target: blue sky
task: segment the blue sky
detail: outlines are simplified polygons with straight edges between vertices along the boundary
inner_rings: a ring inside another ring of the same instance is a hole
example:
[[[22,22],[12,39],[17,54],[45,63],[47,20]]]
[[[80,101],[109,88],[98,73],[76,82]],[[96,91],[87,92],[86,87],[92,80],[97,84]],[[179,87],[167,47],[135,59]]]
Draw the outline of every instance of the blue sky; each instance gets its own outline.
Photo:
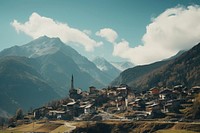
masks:
[[[198,0],[122,0],[103,0],[99,1],[89,0],[16,0],[18,1],[10,0],[0,0],[0,37],[1,35],[0,44],[0,50],[16,45],[20,45],[25,44],[37,37],[26,30],[27,27],[22,24],[26,23],[34,12],[38,18],[46,17],[57,23],[67,24],[66,31],[69,27],[73,30],[75,29],[82,32],[76,32],[81,34],[85,33],[84,37],[89,37],[89,40],[83,43],[83,45],[80,44],[82,40],[74,41],[74,37],[65,39],[64,36],[61,40],[74,48],[81,54],[91,59],[97,56],[102,56],[111,61],[129,60],[137,64],[145,64],[153,62],[172,55],[182,48],[189,48],[192,46],[176,46],[179,48],[170,49],[169,52],[164,54],[159,58],[158,57],[149,59],[148,58],[156,56],[152,54],[142,55],[136,53],[134,48],[148,44],[149,42],[154,43],[150,39],[144,39],[144,35],[149,31],[152,32],[150,25],[148,30],[146,27],[154,22],[153,19],[157,18],[167,10],[172,8],[176,10],[180,7],[188,12],[191,10],[197,11],[193,14],[198,15],[199,6],[194,9],[188,8],[188,6],[200,5]],[[104,30],[101,34],[97,35],[100,30],[105,28],[118,33],[113,42],[108,41],[108,37],[114,32],[109,33],[105,35],[104,33],[108,31]],[[195,38],[189,38],[191,43],[195,43],[199,40]],[[86,46],[88,42],[92,42],[87,50]],[[153,49],[154,53],[158,50],[163,51],[160,49]],[[183,15],[176,16],[182,19]],[[71,35],[67,30],[66,35]],[[19,32],[15,31],[18,27]],[[187,21],[191,21],[186,17]],[[198,36],[197,32],[194,36]],[[149,38],[150,35],[145,35]],[[177,22],[175,19],[173,23]],[[15,24],[12,23],[16,20]],[[188,22],[190,24],[194,22]],[[59,32],[65,32],[64,30]],[[192,19],[190,20],[197,21]]]

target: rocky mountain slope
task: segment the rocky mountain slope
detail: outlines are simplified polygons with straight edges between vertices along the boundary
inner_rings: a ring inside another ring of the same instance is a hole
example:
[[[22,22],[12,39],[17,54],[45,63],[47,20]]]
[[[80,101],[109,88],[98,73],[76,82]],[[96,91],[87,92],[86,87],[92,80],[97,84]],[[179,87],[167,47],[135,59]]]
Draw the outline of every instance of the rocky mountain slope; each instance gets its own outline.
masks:
[[[26,110],[31,107],[35,108],[55,99],[59,99],[62,97],[66,97],[68,94],[72,73],[74,76],[75,88],[81,87],[83,90],[87,90],[89,86],[104,87],[111,81],[111,77],[97,68],[96,65],[83,56],[82,56],[76,51],[62,42],[59,38],[50,38],[46,36],[43,36],[24,45],[20,46],[15,46],[4,50],[0,52],[0,115],[6,115],[13,114],[17,108],[22,108]]]
[[[50,38],[46,36],[43,36],[27,44],[20,46],[16,46],[6,49],[1,52],[0,51],[0,56],[3,57],[12,55],[13,56],[22,56],[36,59],[39,63],[40,65],[37,70],[45,79],[47,79],[48,83],[54,86],[55,89],[56,87],[58,92],[61,96],[65,96],[66,93],[62,93],[67,91],[68,90],[66,89],[70,87],[70,79],[72,74],[74,74],[75,80],[75,87],[79,87],[83,89],[87,89],[88,87],[92,85],[98,87],[102,87],[106,86],[110,81],[111,83],[112,78],[107,74],[98,69],[95,64],[90,61],[85,57],[81,55],[76,51],[62,42],[59,38]]]
[[[147,65],[135,66],[137,67],[130,68],[124,71],[113,81],[111,83],[112,86],[123,84],[128,84],[129,86],[131,81],[132,82],[139,79],[140,78],[146,74],[149,73],[154,70],[159,68],[164,65],[168,63],[170,61],[162,61],[158,62]]]
[[[18,108],[22,108],[26,110],[27,110],[32,107],[33,108],[40,106],[50,101],[51,100],[60,98],[60,96],[56,93],[52,87],[47,84],[47,83],[40,74],[36,71],[34,67],[37,67],[38,63],[36,60],[23,57],[3,57],[5,58],[0,58],[0,108],[1,112],[8,112],[9,114],[13,114],[16,110]]]
[[[200,53],[200,44],[198,44],[190,50],[184,53],[176,58],[171,60],[167,60],[147,65],[143,66],[137,66],[133,68],[126,70],[120,74],[120,76],[114,80],[111,84],[114,85],[118,85],[122,83],[128,84],[130,86],[134,89],[139,90],[145,90],[155,86],[163,86],[163,87],[167,86],[169,87],[175,85],[181,84],[185,85],[189,87],[197,85],[200,85]]]

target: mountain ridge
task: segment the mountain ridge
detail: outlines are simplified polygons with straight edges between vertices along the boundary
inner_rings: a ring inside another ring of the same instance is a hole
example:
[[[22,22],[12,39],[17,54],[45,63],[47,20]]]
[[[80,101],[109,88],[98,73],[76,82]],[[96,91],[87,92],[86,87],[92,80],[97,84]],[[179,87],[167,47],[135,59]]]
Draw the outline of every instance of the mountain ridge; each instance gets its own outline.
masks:
[[[102,88],[106,86],[109,82],[111,82],[112,78],[107,74],[98,69],[94,63],[90,61],[85,57],[81,55],[75,50],[69,46],[65,44],[58,38],[50,38],[46,36],[42,36],[28,43],[21,46],[14,46],[10,48],[8,48],[0,52],[0,57],[11,56],[24,56],[29,58],[33,58],[41,62],[40,64],[44,64],[43,60],[40,59],[40,57],[44,58],[45,57],[51,58],[50,57],[54,58],[54,56],[50,56],[50,55],[54,55],[59,53],[61,59],[62,57],[62,61],[66,66],[71,73],[67,75],[64,76],[62,80],[63,84],[57,85],[57,87],[61,89],[62,91],[66,91],[67,90],[65,89],[70,87],[69,83],[65,82],[70,81],[70,77],[78,66],[79,70],[75,71],[79,73],[77,73],[77,77],[82,77],[82,78],[82,79],[77,78],[78,83],[77,81],[76,83],[82,86],[76,86],[79,87],[84,87],[81,89],[86,89],[91,85],[96,86],[97,88],[101,87]],[[69,64],[73,62],[73,66],[69,67],[67,67],[67,61],[69,61]],[[48,77],[42,74],[46,73],[45,72],[40,71],[43,77]],[[62,73],[59,74],[65,73],[66,69],[65,70],[63,66]],[[52,77],[51,81],[55,81],[56,79],[55,78],[57,77]],[[87,80],[84,79],[90,79],[86,81],[84,84],[81,80],[85,81]],[[41,66],[38,66],[38,69],[43,70],[45,69],[40,69]],[[49,70],[48,73],[51,73],[51,70]],[[83,78],[85,75],[86,77],[87,78]],[[59,70],[59,66],[57,66],[57,67]],[[57,59],[59,59],[58,56]]]
[[[123,71],[127,69],[131,68],[135,66],[133,63],[126,61],[123,61],[119,62],[110,62],[113,66],[122,72]]]
[[[0,106],[1,110],[3,110],[11,114],[15,113],[16,108],[22,108],[26,110],[28,110],[31,106],[34,107],[40,106],[48,102],[51,100],[60,98],[60,96],[56,94],[56,93],[52,87],[48,85],[44,79],[42,77],[30,64],[34,64],[36,63],[34,59],[30,59],[25,57],[7,56],[8,57],[0,58]]]
[[[175,58],[170,60],[165,60],[151,64],[142,66],[137,66],[133,68],[128,69],[121,73],[119,77],[117,77],[113,82],[112,80],[111,85],[127,84],[133,88],[131,89],[134,89],[140,91],[149,89],[156,86],[161,87],[172,87],[173,85],[182,84],[188,86],[186,87],[190,87],[194,85],[199,85],[200,81],[198,79],[200,73],[199,68],[200,65],[198,60],[200,60],[200,54],[199,56],[200,50],[200,43],[199,43],[188,51],[182,53],[182,54]]]
[[[120,70],[119,70],[105,59],[106,58],[101,57],[97,57],[93,59],[93,63],[103,72],[108,74],[112,79],[117,77],[120,73]]]

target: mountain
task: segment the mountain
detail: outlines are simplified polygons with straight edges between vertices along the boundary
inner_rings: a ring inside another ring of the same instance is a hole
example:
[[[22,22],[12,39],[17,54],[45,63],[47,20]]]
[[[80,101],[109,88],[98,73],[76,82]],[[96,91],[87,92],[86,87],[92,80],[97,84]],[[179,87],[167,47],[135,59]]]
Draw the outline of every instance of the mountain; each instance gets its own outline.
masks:
[[[75,78],[75,87],[83,87],[83,89],[87,89],[89,86],[94,85],[101,86],[101,84],[97,81],[89,74],[86,72],[82,71],[79,67],[74,61],[73,59],[67,56],[61,52],[55,52],[57,53],[42,56],[37,58],[34,58],[40,62],[40,72],[41,74],[49,84],[55,88],[56,88],[55,91],[62,96],[66,96],[68,94],[68,90],[66,89],[70,88],[70,83],[72,73],[73,74]]]
[[[170,61],[167,60],[165,61],[161,61],[147,65],[136,66],[132,68],[127,69],[121,73],[120,74],[116,79],[111,82],[112,87],[113,86],[117,86],[121,84],[127,84],[132,87],[130,83],[134,81],[136,81],[148,73],[152,72],[153,70],[157,69],[166,64]]]
[[[97,57],[91,62],[95,63],[96,66],[103,72],[107,74],[113,79],[117,77],[120,73],[120,72],[121,71],[116,68],[105,59],[102,57]]]
[[[126,70],[120,74],[120,76],[114,80],[111,84],[114,85],[118,85],[122,83],[128,84],[130,86],[134,89],[139,90],[144,90],[149,89],[156,86],[161,87],[171,87],[175,85],[182,84],[188,87],[197,86],[195,85],[200,85],[200,53],[200,43],[194,47],[190,50],[170,60],[168,60],[162,61],[147,65],[141,66],[137,66],[133,68]]]
[[[82,89],[86,89],[90,86],[92,85],[98,87],[102,87],[106,86],[110,81],[111,83],[112,78],[107,74],[98,69],[94,63],[90,61],[85,57],[79,54],[79,53],[69,46],[65,44],[58,38],[50,38],[46,36],[43,36],[39,38],[30,42],[30,43],[20,46],[16,46],[3,50],[0,54],[1,57],[13,55],[11,56],[22,56],[35,59],[39,62],[40,66],[38,68],[38,72],[47,80],[49,84],[53,85],[53,88],[57,88],[56,90],[61,96],[65,96],[66,93],[62,93],[67,91],[68,90],[66,89],[70,87],[70,79],[72,74],[74,74],[75,78],[75,87],[81,87]]]
[[[182,50],[180,51],[173,56],[167,59],[163,59],[166,60],[171,60],[175,59],[181,55],[186,52],[186,50]]]
[[[134,66],[135,65],[130,62],[124,61],[126,62],[111,62],[111,64],[119,70],[122,71],[126,70],[126,69],[134,67]]]
[[[13,57],[1,57],[0,60],[0,108],[0,112],[5,114],[0,114],[1,115],[5,115],[6,113],[13,114],[14,114],[17,108],[22,108],[26,110],[27,110],[31,107],[37,107],[42,105],[50,101],[51,100],[61,98],[56,93],[52,87],[47,84],[47,83],[37,71],[34,67],[37,67],[38,63],[35,59],[32,59],[24,57],[17,57],[11,56]]]

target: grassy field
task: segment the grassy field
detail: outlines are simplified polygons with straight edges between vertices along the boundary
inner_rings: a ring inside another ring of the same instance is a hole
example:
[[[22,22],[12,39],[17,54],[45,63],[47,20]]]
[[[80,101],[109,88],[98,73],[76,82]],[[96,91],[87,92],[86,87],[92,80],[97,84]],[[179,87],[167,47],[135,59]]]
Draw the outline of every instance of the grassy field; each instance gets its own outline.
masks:
[[[67,126],[64,125],[60,126],[54,130],[49,133],[58,133],[69,132],[71,128],[69,127],[65,127]]]
[[[0,130],[0,133],[22,133],[24,132],[16,131],[9,131],[5,130],[7,131],[3,130]]]
[[[8,128],[5,130],[0,130],[0,133],[13,133],[11,132],[16,133],[30,132],[35,130],[33,129],[36,129],[41,126],[42,126],[42,124],[30,123],[32,124],[23,125],[13,128]]]
[[[123,121],[125,122],[119,121],[105,121],[101,122],[81,121],[78,122],[74,121],[66,121],[58,120],[56,121],[38,121],[30,124],[26,124],[12,128],[8,128],[5,130],[0,130],[0,133],[16,133],[33,132],[37,132],[56,133],[69,132],[75,129],[88,128],[95,128],[98,130],[102,129],[100,128],[101,124],[105,126],[105,124],[107,128],[109,127],[113,129],[122,130],[122,128],[126,129],[130,129],[126,131],[133,132],[140,132],[153,131],[157,133],[197,133],[197,131],[200,131],[200,123],[182,123],[184,122],[178,123],[170,123],[154,121],[155,122],[149,121],[139,121],[133,122]]]
[[[50,123],[52,122],[42,123],[34,122],[34,123],[23,125],[13,128],[9,128],[5,130],[1,131],[3,130],[0,130],[0,133],[13,133],[11,132],[16,133],[31,132],[49,132],[53,131],[61,126],[63,126],[63,124],[59,123]],[[66,128],[59,128],[63,130]],[[60,131],[58,130],[55,131],[58,133],[57,131]]]
[[[40,132],[53,133],[57,133],[70,132],[74,127],[74,125],[78,124],[75,122],[71,123],[73,122],[60,121],[58,120],[59,121],[43,122],[39,121],[29,124],[23,124],[25,125],[18,126],[14,128],[8,128],[5,130],[0,130],[0,133],[16,133],[33,132]],[[82,125],[80,122],[78,125]],[[84,123],[83,125],[85,125]]]

